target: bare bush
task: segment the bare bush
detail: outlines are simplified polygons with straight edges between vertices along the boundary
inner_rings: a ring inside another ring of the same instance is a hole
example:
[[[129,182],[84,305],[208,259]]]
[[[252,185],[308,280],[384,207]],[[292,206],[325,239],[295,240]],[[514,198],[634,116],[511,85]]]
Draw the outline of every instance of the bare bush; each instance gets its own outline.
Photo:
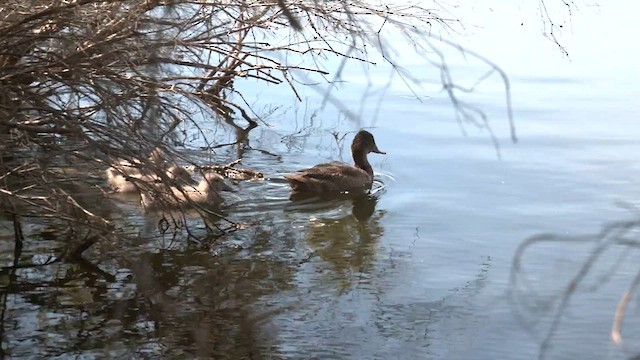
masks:
[[[0,7],[0,210],[8,217],[54,218],[70,226],[79,224],[100,236],[111,233],[116,228],[106,209],[95,206],[105,194],[100,178],[106,168],[119,165],[122,159],[162,177],[162,167],[147,158],[152,149],[160,148],[170,162],[178,153],[173,149],[195,135],[210,149],[218,147],[203,129],[214,127],[220,119],[246,132],[258,125],[261,120],[233,85],[238,78],[251,78],[262,84],[283,84],[298,98],[298,88],[310,74],[330,83],[339,80],[346,61],[369,63],[369,51],[375,51],[400,74],[407,85],[416,80],[395,61],[392,43],[398,40],[385,38],[391,29],[413,45],[435,56],[432,62],[440,71],[444,89],[451,98],[460,119],[490,130],[486,117],[481,111],[460,100],[456,94],[470,90],[456,86],[438,46],[457,46],[443,38],[431,36],[434,31],[441,35],[459,24],[438,2],[433,1],[434,10],[416,4],[378,3],[364,1],[200,0],[7,0]],[[478,54],[459,48],[468,56],[479,58],[502,77],[506,88],[509,119],[512,120],[507,76],[499,68]],[[332,72],[324,68],[327,58],[338,59],[343,62]],[[304,58],[304,62],[288,61],[289,56]]]
[[[322,60],[328,56],[367,62],[365,43],[382,50],[381,29],[386,26],[427,31],[435,24],[445,27],[447,22],[429,10],[415,6],[373,5],[363,2],[259,1],[174,1],[39,0],[25,1],[11,0],[0,6],[0,133],[2,137],[0,171],[0,210],[18,225],[21,217],[55,219],[69,228],[81,228],[94,236],[107,236],[117,228],[100,200],[106,193],[99,178],[109,166],[123,172],[122,160],[163,177],[162,168],[147,157],[153,149],[160,148],[168,160],[176,155],[172,145],[182,143],[187,136],[198,136],[212,148],[217,144],[209,142],[202,126],[215,127],[205,122],[245,120],[249,128],[257,126],[258,118],[233,86],[236,78],[253,78],[263,83],[286,84],[297,95],[295,79],[298,74],[330,75],[322,66]],[[287,53],[306,56],[312,66],[287,63]],[[239,102],[230,101],[231,93]]]

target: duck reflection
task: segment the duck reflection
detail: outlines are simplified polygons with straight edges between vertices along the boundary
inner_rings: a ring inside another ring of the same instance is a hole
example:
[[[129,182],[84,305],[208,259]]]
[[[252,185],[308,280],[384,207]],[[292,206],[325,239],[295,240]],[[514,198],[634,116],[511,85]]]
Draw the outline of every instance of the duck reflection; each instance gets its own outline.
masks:
[[[361,194],[350,196],[346,194],[329,197],[325,193],[323,196],[309,197],[301,200],[298,195],[294,204],[298,203],[298,210],[313,212],[319,210],[323,210],[323,217],[312,217],[306,235],[307,244],[312,248],[313,258],[319,258],[331,267],[331,280],[338,282],[338,288],[343,291],[351,287],[354,274],[361,274],[370,273],[376,256],[378,240],[382,237],[384,230],[380,222],[385,213],[384,211],[376,211],[377,198],[369,194]],[[300,201],[307,207],[300,209]],[[341,201],[341,206],[336,204]]]
[[[293,192],[289,199],[293,202],[288,209],[295,210],[310,211],[326,209],[334,207],[338,207],[340,203],[351,202],[353,216],[359,221],[367,221],[375,212],[376,207],[379,195],[384,192],[384,186],[377,186],[374,191],[365,193],[359,192],[352,193],[348,192],[313,193]]]
[[[355,218],[359,221],[365,221],[371,217],[374,214],[377,202],[377,198],[370,196],[362,195],[353,199],[352,204],[352,212]]]

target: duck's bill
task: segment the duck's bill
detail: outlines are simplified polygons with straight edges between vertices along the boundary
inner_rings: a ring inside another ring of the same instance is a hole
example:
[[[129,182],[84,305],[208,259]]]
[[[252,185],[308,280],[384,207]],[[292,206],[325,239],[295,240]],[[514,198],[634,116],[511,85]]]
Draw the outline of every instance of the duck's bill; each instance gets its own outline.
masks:
[[[376,147],[378,146],[375,146],[372,152],[380,154],[386,154],[386,152],[381,151]]]

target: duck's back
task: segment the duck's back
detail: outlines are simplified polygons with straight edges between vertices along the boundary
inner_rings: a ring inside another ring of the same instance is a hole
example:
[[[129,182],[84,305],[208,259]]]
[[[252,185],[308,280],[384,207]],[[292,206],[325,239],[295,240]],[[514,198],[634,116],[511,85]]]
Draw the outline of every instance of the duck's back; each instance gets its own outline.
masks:
[[[284,176],[289,182],[294,192],[335,192],[369,188],[371,185],[372,179],[367,172],[359,168],[340,162],[331,162],[317,165],[308,169],[301,170],[297,173]]]

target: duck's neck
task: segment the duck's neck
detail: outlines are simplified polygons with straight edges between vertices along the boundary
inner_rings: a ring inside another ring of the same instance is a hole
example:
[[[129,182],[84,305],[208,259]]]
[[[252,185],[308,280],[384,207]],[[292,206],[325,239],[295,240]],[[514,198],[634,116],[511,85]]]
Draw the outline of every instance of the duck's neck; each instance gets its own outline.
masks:
[[[363,151],[357,151],[353,152],[353,157],[356,168],[357,167],[363,170],[373,179],[373,170],[369,162],[368,163],[367,153]]]

